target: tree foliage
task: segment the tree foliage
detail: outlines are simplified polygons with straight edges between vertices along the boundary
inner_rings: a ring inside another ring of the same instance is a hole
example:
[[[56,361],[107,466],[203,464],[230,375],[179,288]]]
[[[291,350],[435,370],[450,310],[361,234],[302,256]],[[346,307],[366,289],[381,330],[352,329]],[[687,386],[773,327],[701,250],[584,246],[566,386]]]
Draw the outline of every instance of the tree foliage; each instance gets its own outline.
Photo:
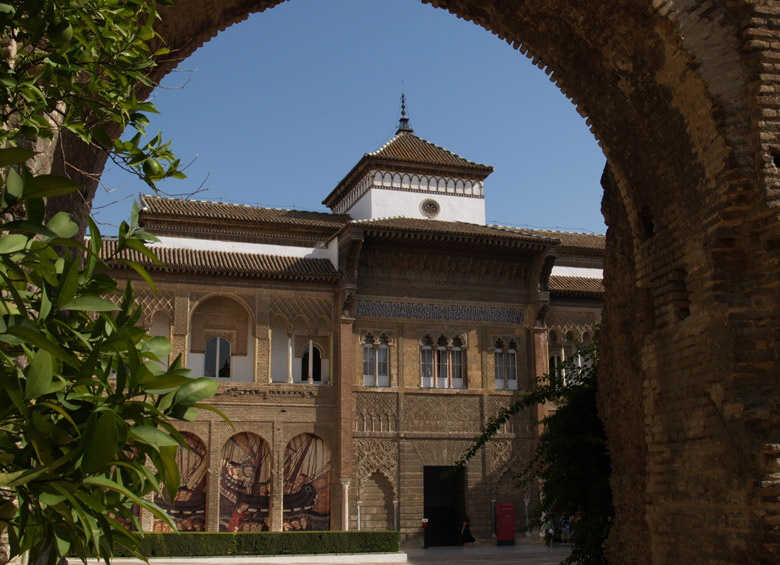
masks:
[[[4,55],[0,61],[0,112],[0,143],[17,145],[26,141],[55,140],[62,130],[70,131],[86,143],[101,148],[120,165],[135,172],[151,184],[166,177],[183,178],[177,159],[159,134],[145,142],[145,129],[149,122],[148,114],[157,112],[152,102],[139,100],[136,94],[138,87],[153,87],[149,77],[155,58],[168,52],[153,26],[158,17],[156,0],[13,0],[6,4],[0,3],[0,22]],[[136,136],[124,141],[113,138],[129,126],[137,131]],[[160,5],[169,5],[171,0],[159,0]]]
[[[101,258],[101,238],[95,224],[90,225],[92,234],[87,247],[71,239],[79,227],[63,212],[44,222],[44,197],[61,190],[62,181],[11,172],[2,193],[2,212],[22,204],[26,219],[0,223],[4,235],[0,241],[0,519],[9,532],[12,555],[30,551],[33,562],[42,548],[52,548],[52,559],[70,552],[82,557],[94,552],[108,559],[114,541],[134,549],[140,540],[127,527],[132,524],[141,529],[130,507],[135,504],[166,520],[164,512],[143,497],[164,485],[169,493],[178,490],[179,476],[174,457],[177,447],[185,442],[171,423],[172,419],[193,420],[201,402],[217,391],[214,379],[190,379],[178,360],[165,367],[172,347],[166,338],[152,337],[136,325],[141,313],[134,303],[132,286],[129,281],[122,292],[110,274],[109,260],[123,263],[147,276],[141,266],[121,257],[122,250],[135,249],[152,256],[143,243],[151,238],[133,223],[121,225],[115,257]],[[24,158],[16,149],[2,149],[0,161]],[[62,253],[62,248],[78,249],[80,254]]]
[[[145,244],[153,238],[138,228],[136,209],[130,222],[120,226],[115,256],[102,258],[102,237],[91,219],[89,243],[74,239],[82,230],[66,212],[47,217],[47,199],[72,193],[81,187],[70,179],[49,174],[52,147],[66,130],[153,184],[164,177],[182,178],[177,160],[159,134],[146,143],[144,136],[154,105],[136,98],[137,87],[152,86],[148,78],[156,57],[167,52],[153,26],[158,16],[155,0],[23,0],[0,4],[2,58],[0,62],[0,314],[0,529],[8,532],[12,557],[29,551],[31,563],[42,555],[51,564],[67,552],[83,558],[94,553],[108,561],[115,541],[133,550],[138,545],[140,525],[131,508],[134,504],[173,524],[160,508],[144,497],[163,486],[170,493],[177,492],[179,477],[174,457],[177,447],[186,445],[172,420],[193,420],[202,402],[217,390],[214,379],[190,379],[178,359],[166,367],[171,343],[136,326],[141,313],[134,303],[132,284],[121,287],[109,274],[114,261],[133,268],[154,290],[153,282],[142,266],[122,257],[127,248],[157,260]],[[137,134],[126,141],[114,139],[129,125]]]
[[[575,516],[573,550],[567,563],[606,563],[603,546],[607,538],[614,514],[610,484],[611,467],[604,428],[597,412],[598,372],[598,358],[597,339],[593,344],[579,348],[575,355],[562,363],[557,371],[538,380],[535,386],[509,407],[501,409],[487,424],[458,463],[463,466],[480,451],[514,415],[550,402],[556,410],[540,421],[543,428],[532,461],[514,476],[521,485],[538,479],[541,485],[541,501],[535,510],[539,515],[548,514],[557,516],[565,512],[570,516]]]

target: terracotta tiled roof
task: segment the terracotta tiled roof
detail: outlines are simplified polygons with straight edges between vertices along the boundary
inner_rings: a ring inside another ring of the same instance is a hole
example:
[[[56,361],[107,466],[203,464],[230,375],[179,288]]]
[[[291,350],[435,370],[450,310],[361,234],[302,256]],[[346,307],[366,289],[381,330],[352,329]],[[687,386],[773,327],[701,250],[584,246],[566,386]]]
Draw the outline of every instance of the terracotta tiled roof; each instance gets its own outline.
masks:
[[[603,279],[579,277],[559,276],[550,276],[549,281],[550,291],[555,294],[563,294],[571,296],[587,296],[591,297],[598,296],[602,296],[604,292]]]
[[[166,216],[187,219],[212,220],[254,223],[295,225],[301,227],[331,228],[337,230],[349,221],[349,216],[324,212],[316,212],[257,207],[245,205],[182,199],[169,198],[147,195],[141,195],[141,211],[142,215]]]
[[[606,235],[546,230],[528,229],[507,227],[506,229],[522,233],[537,235],[543,237],[553,238],[561,240],[561,246],[565,247],[582,249],[597,250],[605,250]]]
[[[188,273],[259,278],[295,278],[323,280],[335,280],[339,276],[329,259],[316,259],[209,250],[198,250],[153,246],[153,250],[169,272]],[[161,268],[135,251],[125,250],[123,257],[139,263],[150,270],[161,270]],[[105,258],[116,252],[117,240],[104,240],[101,254]]]
[[[376,151],[364,155],[323,201],[326,206],[334,209],[351,190],[355,183],[373,166],[393,167],[396,163],[405,170],[416,170],[448,175],[461,175],[471,178],[484,179],[493,171],[493,167],[470,161],[452,152],[415,135],[409,130],[400,129],[393,138]]]
[[[542,244],[553,243],[550,238],[535,234],[523,233],[492,226],[485,226],[462,222],[454,222],[425,219],[414,219],[402,217],[394,217],[366,220],[352,220],[351,225],[358,227],[364,227],[368,230],[386,230],[416,232],[423,232],[433,234],[448,234],[462,236],[477,236],[483,238],[524,241],[530,241]]]
[[[367,153],[366,157],[374,157],[386,160],[399,161],[410,163],[452,167],[463,167],[492,173],[493,167],[486,165],[472,162],[450,151],[419,137],[408,131],[399,131],[392,139],[375,152]]]

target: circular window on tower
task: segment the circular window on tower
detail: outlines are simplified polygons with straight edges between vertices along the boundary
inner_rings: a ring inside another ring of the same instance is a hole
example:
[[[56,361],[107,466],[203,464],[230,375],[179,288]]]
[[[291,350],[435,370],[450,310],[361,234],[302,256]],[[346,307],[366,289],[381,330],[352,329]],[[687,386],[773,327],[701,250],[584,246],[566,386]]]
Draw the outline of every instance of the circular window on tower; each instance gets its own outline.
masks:
[[[433,218],[437,216],[440,212],[440,206],[438,202],[432,199],[424,199],[420,205],[420,209],[423,215],[429,218]]]

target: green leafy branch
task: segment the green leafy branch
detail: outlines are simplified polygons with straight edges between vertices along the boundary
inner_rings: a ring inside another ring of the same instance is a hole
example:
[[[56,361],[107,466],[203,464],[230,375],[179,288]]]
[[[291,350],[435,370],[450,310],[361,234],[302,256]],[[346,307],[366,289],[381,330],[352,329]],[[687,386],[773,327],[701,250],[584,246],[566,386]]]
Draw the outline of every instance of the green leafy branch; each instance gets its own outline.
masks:
[[[61,177],[31,174],[24,163],[33,153],[19,148],[0,149],[0,167],[8,167],[0,204],[0,286],[0,529],[7,529],[12,556],[28,552],[34,563],[43,549],[50,549],[49,562],[68,553],[84,558],[93,553],[108,561],[115,542],[134,550],[140,541],[140,526],[131,506],[137,505],[173,526],[171,519],[146,496],[154,491],[177,492],[179,481],[175,450],[187,446],[172,420],[194,420],[199,407],[219,412],[202,402],[216,392],[217,382],[209,378],[191,379],[178,358],[166,366],[172,347],[166,338],[152,337],[137,325],[142,312],[135,304],[132,283],[121,289],[111,274],[111,263],[121,263],[134,269],[155,290],[143,266],[124,257],[130,249],[160,263],[146,244],[154,238],[137,227],[138,212],[136,207],[130,222],[121,225],[114,253],[104,257],[104,245],[97,226],[89,219],[91,236],[86,245],[72,238],[79,230],[68,214],[60,213],[45,221],[46,198],[76,190],[79,185]],[[11,220],[10,211],[23,208],[23,220]]]
[[[153,103],[137,99],[137,89],[155,87],[150,77],[156,58],[170,53],[153,25],[159,19],[158,5],[171,5],[169,0],[14,0],[5,4],[0,3],[0,26],[6,54],[0,61],[0,146],[23,145],[23,140],[52,140],[56,132],[67,129],[85,142],[108,153],[111,158],[142,178],[154,189],[155,182],[167,178],[184,178],[179,161],[159,134],[146,143],[141,143],[149,122],[148,114],[157,112]],[[139,134],[126,141],[113,139],[128,127],[132,127]]]

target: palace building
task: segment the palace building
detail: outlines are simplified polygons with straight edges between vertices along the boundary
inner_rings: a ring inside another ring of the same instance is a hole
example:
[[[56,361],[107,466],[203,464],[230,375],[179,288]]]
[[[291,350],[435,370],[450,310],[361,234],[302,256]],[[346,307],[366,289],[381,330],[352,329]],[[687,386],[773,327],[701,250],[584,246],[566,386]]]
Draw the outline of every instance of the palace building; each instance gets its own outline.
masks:
[[[161,499],[183,530],[219,531],[361,529],[398,529],[406,546],[457,544],[463,515],[469,515],[476,538],[490,538],[496,502],[513,502],[517,535],[521,535],[539,492],[515,487],[511,475],[531,459],[537,435],[536,413],[521,413],[463,469],[447,474],[492,414],[513,401],[530,384],[590,340],[601,313],[604,236],[492,226],[485,223],[485,183],[493,168],[465,159],[415,135],[404,112],[396,135],[377,151],[365,154],[323,201],[332,213],[296,211],[151,196],[141,197],[139,225],[160,239],[152,246],[166,267],[163,271],[146,262],[160,291],[155,295],[138,280],[135,292],[151,334],[167,336],[194,376],[211,376],[221,385],[212,403],[229,416],[234,427],[207,411],[194,422],[180,424],[191,450],[180,450],[181,486],[173,501]],[[143,516],[144,528],[158,531],[163,525]]]

